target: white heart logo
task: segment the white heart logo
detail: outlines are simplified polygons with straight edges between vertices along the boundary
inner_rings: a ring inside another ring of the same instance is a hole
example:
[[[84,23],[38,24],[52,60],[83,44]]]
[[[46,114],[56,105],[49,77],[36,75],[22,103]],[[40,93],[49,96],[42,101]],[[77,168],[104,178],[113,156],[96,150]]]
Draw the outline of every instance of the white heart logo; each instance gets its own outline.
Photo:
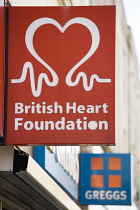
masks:
[[[93,87],[94,82],[94,78],[98,82],[106,83],[111,82],[111,79],[100,79],[98,75],[96,74],[91,75],[90,81],[88,86],[88,82],[87,75],[83,72],[79,72],[74,82],[72,82],[72,77],[75,71],[94,54],[97,49],[99,45],[100,39],[100,34],[98,29],[96,25],[90,20],[86,18],[82,17],[77,17],[70,20],[62,27],[57,21],[51,18],[47,18],[43,17],[45,18],[40,18],[31,23],[26,32],[25,39],[26,46],[28,50],[34,58],[36,58],[44,67],[48,69],[52,76],[53,80],[49,82],[49,79],[46,73],[42,73],[40,74],[38,80],[37,87],[35,90],[35,84],[34,71],[33,66],[31,62],[26,62],[23,67],[22,76],[18,79],[13,79],[12,78],[11,83],[20,83],[25,81],[26,79],[28,69],[29,69],[30,75],[31,86],[32,94],[36,97],[40,96],[42,89],[42,83],[44,78],[45,82],[48,86],[52,86],[52,87],[57,85],[59,81],[58,75],[56,73],[51,67],[51,66],[46,63],[37,53],[34,48],[33,41],[33,39],[34,35],[38,28],[42,26],[47,24],[51,24],[58,28],[62,34],[63,33],[64,33],[66,29],[70,26],[74,24],[80,24],[86,27],[90,32],[92,41],[91,42],[91,46],[88,52],[68,73],[66,77],[66,84],[69,86],[76,86],[79,82],[81,77],[83,80],[83,86],[86,91],[90,91]]]

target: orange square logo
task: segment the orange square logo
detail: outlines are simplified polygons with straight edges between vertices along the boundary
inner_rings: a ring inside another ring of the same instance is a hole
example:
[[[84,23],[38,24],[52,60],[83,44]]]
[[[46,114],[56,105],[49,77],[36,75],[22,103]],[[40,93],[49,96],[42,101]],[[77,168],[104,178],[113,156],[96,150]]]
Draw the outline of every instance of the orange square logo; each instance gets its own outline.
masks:
[[[90,183],[91,187],[96,187],[94,188],[99,187],[103,187],[104,183],[103,185],[104,181],[103,180],[103,175],[91,175],[91,183],[90,181],[91,185]]]
[[[91,158],[91,170],[103,170],[103,158]]]
[[[110,188],[121,188],[122,187],[122,183],[121,176],[119,175],[109,175],[108,179],[109,177],[108,184]]]
[[[121,165],[121,159],[119,158],[109,158],[109,170],[121,170],[122,166]]]

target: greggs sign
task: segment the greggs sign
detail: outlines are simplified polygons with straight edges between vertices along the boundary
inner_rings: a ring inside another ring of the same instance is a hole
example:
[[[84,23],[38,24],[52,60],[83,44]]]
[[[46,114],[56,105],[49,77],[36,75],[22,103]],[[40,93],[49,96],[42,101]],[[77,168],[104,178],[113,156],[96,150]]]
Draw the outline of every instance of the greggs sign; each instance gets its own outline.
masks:
[[[79,191],[80,198],[79,200],[81,205],[88,205],[92,204],[97,205],[131,205],[132,203],[132,197],[131,174],[131,154],[113,154],[109,153],[99,154],[86,154],[82,153],[81,155],[80,153],[80,193]]]
[[[7,116],[7,144],[90,144],[115,144],[115,6],[99,6],[94,7],[29,7],[9,7],[8,29],[9,33],[8,48],[8,93]]]

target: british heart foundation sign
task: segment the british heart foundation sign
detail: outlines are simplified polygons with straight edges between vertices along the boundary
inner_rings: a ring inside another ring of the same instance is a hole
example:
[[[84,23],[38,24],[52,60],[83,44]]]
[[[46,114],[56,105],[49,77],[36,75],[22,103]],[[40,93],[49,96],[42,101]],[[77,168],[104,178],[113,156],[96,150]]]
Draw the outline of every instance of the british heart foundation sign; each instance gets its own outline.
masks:
[[[16,7],[8,8],[9,12],[8,29],[9,33],[8,64],[8,93],[6,138],[8,144],[41,144],[115,144],[115,6],[95,6],[93,7]]]

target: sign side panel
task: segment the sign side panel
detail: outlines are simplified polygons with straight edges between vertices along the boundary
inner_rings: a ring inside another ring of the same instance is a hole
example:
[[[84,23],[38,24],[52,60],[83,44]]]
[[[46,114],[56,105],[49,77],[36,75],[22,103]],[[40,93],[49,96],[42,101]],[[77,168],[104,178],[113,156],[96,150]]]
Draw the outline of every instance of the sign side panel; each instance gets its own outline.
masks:
[[[5,2],[6,1],[2,0],[0,2],[0,137],[3,137],[3,129],[4,113],[4,75],[5,59],[5,5],[4,7]]]

